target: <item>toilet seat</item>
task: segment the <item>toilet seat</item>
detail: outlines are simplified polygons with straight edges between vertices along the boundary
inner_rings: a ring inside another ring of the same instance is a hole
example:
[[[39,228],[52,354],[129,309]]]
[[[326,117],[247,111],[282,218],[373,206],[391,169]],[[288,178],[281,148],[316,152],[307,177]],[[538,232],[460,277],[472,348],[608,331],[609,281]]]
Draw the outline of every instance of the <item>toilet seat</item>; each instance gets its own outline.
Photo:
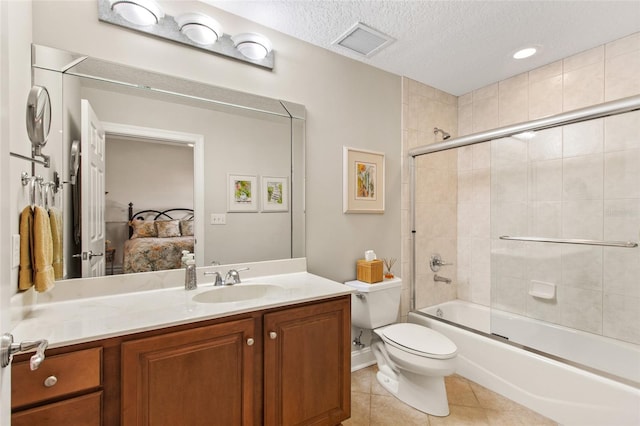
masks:
[[[375,330],[376,333],[387,343],[400,349],[420,356],[437,359],[448,359],[454,357],[457,352],[457,347],[450,339],[438,332],[423,326],[411,323],[397,323]]]

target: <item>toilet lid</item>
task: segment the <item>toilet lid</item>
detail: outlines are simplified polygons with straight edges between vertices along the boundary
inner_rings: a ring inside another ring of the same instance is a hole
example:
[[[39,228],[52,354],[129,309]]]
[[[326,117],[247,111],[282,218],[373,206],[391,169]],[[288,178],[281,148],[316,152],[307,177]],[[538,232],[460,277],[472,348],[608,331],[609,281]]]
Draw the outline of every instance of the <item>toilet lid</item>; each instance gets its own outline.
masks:
[[[446,358],[455,354],[457,350],[456,346],[450,339],[436,331],[426,327],[411,323],[399,323],[391,325],[380,330],[386,339],[395,344],[416,352],[418,352],[436,358]]]

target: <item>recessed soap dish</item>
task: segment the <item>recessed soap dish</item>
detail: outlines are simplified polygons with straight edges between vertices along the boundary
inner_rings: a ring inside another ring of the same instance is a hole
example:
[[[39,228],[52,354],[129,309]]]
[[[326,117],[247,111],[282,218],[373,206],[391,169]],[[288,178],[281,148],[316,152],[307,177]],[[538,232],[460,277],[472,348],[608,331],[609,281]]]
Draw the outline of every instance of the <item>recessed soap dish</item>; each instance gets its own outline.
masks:
[[[531,280],[528,293],[532,296],[537,298],[549,300],[555,299],[556,295],[556,284],[546,282]]]

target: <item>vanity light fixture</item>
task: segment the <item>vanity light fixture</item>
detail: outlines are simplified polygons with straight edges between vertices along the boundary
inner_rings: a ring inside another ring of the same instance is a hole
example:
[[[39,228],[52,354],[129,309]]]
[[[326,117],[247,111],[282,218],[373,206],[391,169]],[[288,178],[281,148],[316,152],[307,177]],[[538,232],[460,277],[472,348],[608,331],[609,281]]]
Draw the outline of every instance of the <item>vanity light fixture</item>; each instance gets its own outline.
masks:
[[[145,26],[156,24],[164,17],[164,13],[158,4],[153,0],[111,0],[111,9],[128,21],[136,25]]]
[[[230,38],[238,51],[248,58],[256,60],[265,58],[272,50],[272,46],[270,41],[266,37],[256,33],[241,33]]]
[[[233,37],[223,33],[222,26],[215,19],[202,13],[191,12],[179,14],[175,17],[164,14],[155,0],[97,0],[98,6],[98,19],[104,22],[184,45],[214,54],[271,70],[273,69],[275,54],[272,49],[272,44],[266,37],[255,33],[243,33]]]
[[[524,59],[532,56],[537,52],[537,48],[535,47],[528,47],[519,50],[513,54],[513,58],[516,59]]]
[[[223,35],[222,26],[214,19],[206,15],[199,13],[187,13],[177,16],[175,19],[181,32],[191,40],[196,43],[203,45],[209,45],[214,43]]]

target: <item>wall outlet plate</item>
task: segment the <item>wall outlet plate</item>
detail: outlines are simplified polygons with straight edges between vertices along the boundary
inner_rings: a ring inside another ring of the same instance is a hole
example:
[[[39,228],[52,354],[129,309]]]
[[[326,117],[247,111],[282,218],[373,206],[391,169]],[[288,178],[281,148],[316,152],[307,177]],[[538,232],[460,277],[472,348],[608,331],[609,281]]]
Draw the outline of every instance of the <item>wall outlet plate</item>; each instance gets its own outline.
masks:
[[[213,225],[225,225],[226,223],[226,214],[218,214],[212,213],[210,217],[210,224]]]
[[[18,268],[20,263],[20,235],[18,234],[13,234],[12,237],[12,258],[11,267],[14,268]]]

